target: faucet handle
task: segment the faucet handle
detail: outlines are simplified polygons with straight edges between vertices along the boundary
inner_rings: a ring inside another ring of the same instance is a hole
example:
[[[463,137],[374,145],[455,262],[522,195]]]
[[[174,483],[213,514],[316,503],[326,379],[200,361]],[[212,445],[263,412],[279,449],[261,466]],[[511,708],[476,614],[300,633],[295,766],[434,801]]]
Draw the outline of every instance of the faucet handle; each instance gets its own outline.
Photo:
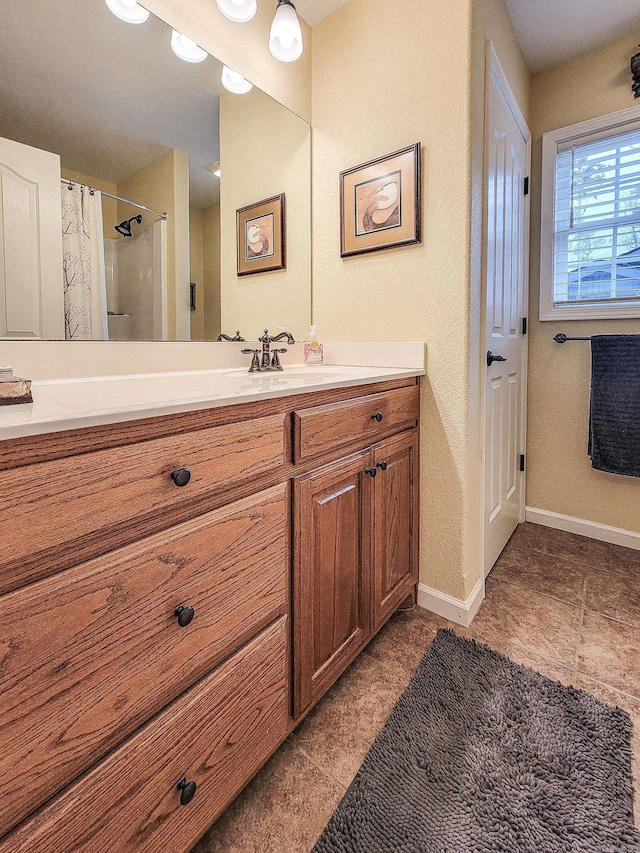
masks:
[[[261,368],[260,369],[259,349],[242,349],[241,352],[243,354],[252,354],[252,358],[251,365],[248,372],[250,373],[259,372]]]
[[[271,369],[281,371],[284,369],[280,363],[279,354],[289,352],[285,347],[281,349],[276,349],[272,350],[272,356]]]
[[[272,337],[269,334],[269,333],[268,329],[264,329],[263,336],[258,339],[261,343],[269,343],[272,341]]]

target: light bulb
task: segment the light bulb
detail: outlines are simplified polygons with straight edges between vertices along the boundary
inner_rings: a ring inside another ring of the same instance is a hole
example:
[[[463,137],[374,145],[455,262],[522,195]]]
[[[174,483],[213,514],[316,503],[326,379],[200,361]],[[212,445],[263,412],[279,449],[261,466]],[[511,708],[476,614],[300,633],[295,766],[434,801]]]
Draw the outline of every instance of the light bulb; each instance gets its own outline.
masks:
[[[137,24],[144,23],[149,17],[150,13],[135,0],[106,0],[106,4],[112,13],[125,22]]]
[[[222,73],[222,84],[227,90],[235,94],[245,94],[251,91],[254,85],[247,80],[243,76],[224,65]]]
[[[216,0],[217,5],[221,13],[230,20],[234,22],[243,23],[248,22],[254,18],[257,12],[257,0]]]
[[[275,58],[284,62],[291,62],[296,60],[302,55],[303,49],[302,31],[294,5],[288,0],[279,0],[270,33],[269,46],[270,51]]]
[[[208,57],[208,53],[193,41],[175,30],[172,30],[171,47],[175,54],[182,60],[193,63],[198,63],[203,61]]]

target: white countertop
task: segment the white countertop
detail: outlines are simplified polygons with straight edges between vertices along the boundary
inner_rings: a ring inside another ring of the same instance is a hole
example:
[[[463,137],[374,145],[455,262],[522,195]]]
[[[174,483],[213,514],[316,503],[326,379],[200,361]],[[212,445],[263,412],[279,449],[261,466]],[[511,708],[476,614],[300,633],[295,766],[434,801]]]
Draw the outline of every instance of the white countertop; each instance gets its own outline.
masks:
[[[246,368],[201,370],[34,381],[32,385],[33,403],[0,407],[0,440],[121,422],[281,397],[327,389],[345,388],[424,375],[424,369],[411,368],[326,365],[314,367],[287,365],[283,372],[249,374]]]

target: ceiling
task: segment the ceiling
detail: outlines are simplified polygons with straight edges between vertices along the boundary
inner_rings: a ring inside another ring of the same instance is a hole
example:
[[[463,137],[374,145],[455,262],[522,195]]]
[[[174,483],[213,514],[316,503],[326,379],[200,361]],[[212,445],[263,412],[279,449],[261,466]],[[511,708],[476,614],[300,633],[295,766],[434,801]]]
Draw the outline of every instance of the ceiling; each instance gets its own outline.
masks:
[[[346,4],[349,0],[294,0],[294,4],[297,10],[307,23],[311,26],[315,26],[342,6]]]
[[[640,0],[505,0],[529,69],[533,72],[538,72],[633,34],[637,29],[637,36],[640,43]]]
[[[219,180],[205,167],[219,160],[218,102],[222,64],[211,57],[201,64],[189,64],[177,58],[170,49],[170,28],[152,15],[143,26],[133,26],[117,19],[102,0],[30,0],[26,3],[4,3],[0,31],[0,136],[60,154],[62,166],[115,184],[176,147],[189,153],[191,204],[199,208],[215,203],[219,195]]]

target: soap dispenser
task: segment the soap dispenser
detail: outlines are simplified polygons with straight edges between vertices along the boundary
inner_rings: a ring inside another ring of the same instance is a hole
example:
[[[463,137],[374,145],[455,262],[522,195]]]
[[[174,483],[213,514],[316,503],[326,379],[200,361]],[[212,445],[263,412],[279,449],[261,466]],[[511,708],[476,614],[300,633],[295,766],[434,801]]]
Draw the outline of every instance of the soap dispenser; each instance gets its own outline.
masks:
[[[318,338],[315,324],[311,326],[307,339],[304,343],[304,362],[306,366],[314,366],[323,364],[323,345]]]

